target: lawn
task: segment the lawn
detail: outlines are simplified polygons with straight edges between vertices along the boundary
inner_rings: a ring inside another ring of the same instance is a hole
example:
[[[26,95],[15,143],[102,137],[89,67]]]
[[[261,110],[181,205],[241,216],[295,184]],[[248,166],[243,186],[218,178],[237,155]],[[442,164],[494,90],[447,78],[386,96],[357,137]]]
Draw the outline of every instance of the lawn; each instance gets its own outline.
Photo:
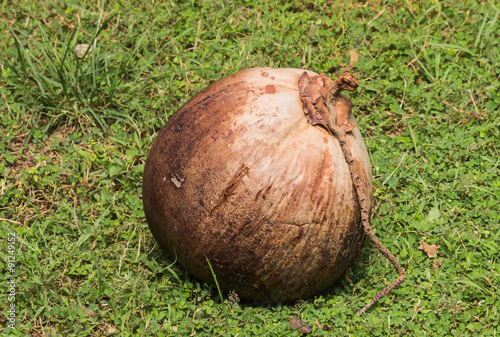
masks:
[[[291,331],[289,322],[294,315],[310,325],[314,336],[496,336],[500,331],[500,215],[499,210],[500,188],[500,6],[493,1],[272,1],[169,1],[77,2],[13,0],[0,3],[0,125],[0,272],[2,276],[0,330],[4,336],[300,336],[299,330]],[[147,227],[141,200],[142,173],[148,150],[167,119],[195,93],[217,79],[242,69],[260,66],[303,68],[335,77],[349,65],[354,52],[359,59],[350,70],[361,80],[358,90],[349,94],[371,157],[374,179],[373,230],[406,270],[406,281],[359,318],[355,313],[398,276],[391,265],[369,241],[364,246],[347,279],[342,279],[322,295],[289,305],[253,306],[240,302],[236,294],[223,292],[222,301],[216,287],[195,280],[172,258],[162,253]],[[425,244],[436,250],[429,256],[422,248]]]

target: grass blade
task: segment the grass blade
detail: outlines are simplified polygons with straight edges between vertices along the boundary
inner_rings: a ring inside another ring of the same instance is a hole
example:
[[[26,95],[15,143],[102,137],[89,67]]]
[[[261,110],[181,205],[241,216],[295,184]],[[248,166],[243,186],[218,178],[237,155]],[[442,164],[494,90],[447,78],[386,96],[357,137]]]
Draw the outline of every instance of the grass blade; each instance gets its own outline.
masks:
[[[478,45],[481,40],[481,39],[483,32],[485,26],[488,18],[489,17],[489,13],[486,13],[483,20],[478,33],[477,34],[475,41],[473,45],[473,48],[476,49]]]
[[[226,322],[229,335],[230,333],[231,335],[231,327],[229,321],[227,312],[227,308],[224,302],[224,300],[221,289],[218,283],[216,275],[214,271],[208,258],[206,256],[206,260],[208,264],[216,285],[220,299],[220,302],[223,309]]]

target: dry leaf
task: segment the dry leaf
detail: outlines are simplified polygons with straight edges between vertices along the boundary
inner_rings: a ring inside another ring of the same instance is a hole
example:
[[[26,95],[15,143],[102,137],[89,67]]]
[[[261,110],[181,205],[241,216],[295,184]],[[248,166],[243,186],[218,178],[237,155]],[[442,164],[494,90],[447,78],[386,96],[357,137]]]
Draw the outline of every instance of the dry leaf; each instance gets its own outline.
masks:
[[[315,318],[315,323],[318,328],[322,330],[325,328],[319,323],[319,322],[317,318]]]
[[[438,259],[434,261],[431,264],[433,272],[434,272],[439,269],[441,265],[443,260],[442,259]]]
[[[308,334],[312,333],[312,328],[303,321],[296,317],[294,317],[290,320],[289,325],[290,323],[290,328],[293,330],[299,329],[299,332],[303,334]]]
[[[359,57],[355,49],[349,49],[350,61],[349,66],[353,66],[357,61],[358,63]]]
[[[437,257],[438,253],[438,248],[439,250],[440,245],[431,245],[427,244],[422,240],[421,239],[419,248],[418,249],[422,250],[426,253],[429,258]]]

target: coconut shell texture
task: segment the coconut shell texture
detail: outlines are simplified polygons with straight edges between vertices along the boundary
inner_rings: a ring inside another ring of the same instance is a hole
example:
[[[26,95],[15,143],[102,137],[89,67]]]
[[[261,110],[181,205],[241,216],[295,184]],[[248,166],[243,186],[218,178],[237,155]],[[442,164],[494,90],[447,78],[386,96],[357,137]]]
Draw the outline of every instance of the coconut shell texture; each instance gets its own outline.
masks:
[[[164,250],[177,259],[186,270],[196,277],[210,283],[215,282],[206,259],[210,260],[220,286],[227,291],[234,290],[241,298],[260,302],[291,302],[318,294],[331,286],[354,260],[365,238],[360,219],[360,209],[348,167],[338,141],[324,127],[311,125],[305,116],[298,84],[302,69],[253,68],[230,75],[210,85],[195,95],[170,118],[155,140],[148,155],[143,175],[143,200],[146,219],[155,239]],[[356,162],[370,205],[372,197],[372,179],[370,162],[360,131],[355,127],[348,133],[347,140]],[[351,112],[348,120],[355,126],[356,122]]]

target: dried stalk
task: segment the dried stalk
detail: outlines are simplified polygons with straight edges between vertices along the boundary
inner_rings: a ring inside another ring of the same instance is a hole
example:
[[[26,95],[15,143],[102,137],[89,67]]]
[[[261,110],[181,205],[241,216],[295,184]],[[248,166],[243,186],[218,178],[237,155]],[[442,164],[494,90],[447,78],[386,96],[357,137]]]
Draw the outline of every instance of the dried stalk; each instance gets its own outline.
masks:
[[[360,177],[357,171],[355,161],[346,139],[346,134],[344,130],[336,124],[337,114],[335,110],[335,103],[341,91],[346,90],[352,91],[356,89],[357,85],[357,81],[349,74],[345,73],[340,76],[331,86],[328,91],[328,98],[325,103],[330,112],[330,119],[328,125],[331,131],[337,138],[339,142],[350,171],[351,176],[358,198],[361,210],[361,219],[364,230],[366,234],[372,241],[380,252],[392,263],[399,275],[395,281],[380,292],[364,307],[356,314],[359,316],[365,312],[374,304],[402,283],[405,277],[404,275],[405,271],[394,256],[380,241],[375,235],[371,228],[368,208],[365,191]]]

